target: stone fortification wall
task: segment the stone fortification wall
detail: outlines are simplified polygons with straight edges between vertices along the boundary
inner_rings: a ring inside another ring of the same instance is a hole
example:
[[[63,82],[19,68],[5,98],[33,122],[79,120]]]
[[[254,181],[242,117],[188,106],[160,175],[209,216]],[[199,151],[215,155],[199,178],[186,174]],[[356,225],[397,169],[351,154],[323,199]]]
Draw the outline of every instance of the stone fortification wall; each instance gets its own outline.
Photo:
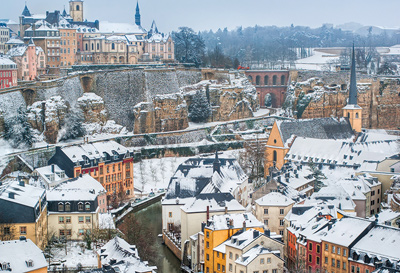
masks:
[[[328,117],[332,116],[337,117],[342,117],[343,113],[342,109],[347,103],[349,79],[349,73],[315,72],[301,72],[297,81],[291,87],[286,100],[287,105],[292,105],[292,110],[297,111],[304,110],[299,118],[313,118]],[[357,75],[358,103],[363,109],[362,117],[363,119],[363,128],[397,129],[400,125],[400,79],[394,78],[379,78],[366,75]],[[317,76],[309,77],[316,74]],[[316,77],[321,75],[321,78]]]

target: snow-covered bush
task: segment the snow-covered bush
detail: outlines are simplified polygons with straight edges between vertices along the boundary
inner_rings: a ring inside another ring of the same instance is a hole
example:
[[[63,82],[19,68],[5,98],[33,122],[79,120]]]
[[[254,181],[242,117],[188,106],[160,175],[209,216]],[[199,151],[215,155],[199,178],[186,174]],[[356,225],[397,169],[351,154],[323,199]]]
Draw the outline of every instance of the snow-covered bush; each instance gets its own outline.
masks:
[[[211,107],[206,97],[203,92],[199,91],[197,91],[193,98],[192,102],[189,107],[189,117],[192,122],[205,122],[210,117],[211,113]]]
[[[58,137],[59,141],[71,139],[75,139],[75,138],[84,136],[85,132],[85,128],[83,126],[84,118],[83,114],[81,110],[74,108],[76,109],[71,109],[71,110],[66,117],[64,126],[60,129]]]
[[[23,145],[28,146],[32,146],[33,140],[33,135],[31,126],[28,121],[26,112],[24,108],[20,107],[18,110],[16,115],[5,118],[4,123],[4,138],[9,141],[12,147],[16,148]]]

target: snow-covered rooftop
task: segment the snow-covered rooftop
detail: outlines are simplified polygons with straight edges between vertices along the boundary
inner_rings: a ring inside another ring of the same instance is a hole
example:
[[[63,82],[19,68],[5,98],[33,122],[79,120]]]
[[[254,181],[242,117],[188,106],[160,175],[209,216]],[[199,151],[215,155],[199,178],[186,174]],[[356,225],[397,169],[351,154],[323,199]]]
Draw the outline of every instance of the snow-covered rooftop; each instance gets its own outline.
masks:
[[[205,213],[208,206],[210,212],[216,212],[225,211],[226,207],[228,212],[238,211],[236,212],[245,212],[245,208],[229,193],[212,193],[210,194],[200,194],[195,197],[193,201],[188,203],[181,208],[184,212],[189,213]]]
[[[46,193],[44,189],[35,187],[30,185],[25,185],[23,181],[10,181],[9,183],[5,183],[0,186],[0,199],[24,205],[30,207],[35,208],[39,201],[43,199]]]
[[[285,196],[280,193],[276,192],[271,192],[266,195],[260,198],[255,201],[258,205],[263,206],[279,206],[286,207],[292,204],[294,204],[294,201],[291,199]]]
[[[104,33],[116,33],[137,34],[147,34],[146,30],[144,29],[140,26],[134,24],[122,23],[113,23],[106,21],[101,21],[99,25],[100,25],[100,27],[99,32]]]
[[[387,226],[383,225],[377,225],[370,230],[364,237],[353,246],[352,250],[359,254],[362,253],[366,253],[370,257],[376,256],[380,259],[384,258],[399,261],[400,259],[400,229]]]
[[[368,220],[360,218],[342,218],[334,224],[330,230],[326,231],[323,230],[319,232],[322,240],[347,247],[356,240],[358,236],[372,224],[372,222]]]
[[[9,263],[10,271],[22,273],[23,272],[30,272],[41,269],[45,268],[47,272],[47,263],[44,255],[42,251],[29,239],[25,240],[0,241],[0,264]],[[31,266],[27,265],[31,262]]]
[[[253,214],[249,213],[240,213],[236,214],[215,215],[211,217],[207,223],[207,228],[213,230],[220,230],[235,229],[242,228],[245,224],[246,228],[259,227],[261,228],[265,225],[256,219],[256,218]]]

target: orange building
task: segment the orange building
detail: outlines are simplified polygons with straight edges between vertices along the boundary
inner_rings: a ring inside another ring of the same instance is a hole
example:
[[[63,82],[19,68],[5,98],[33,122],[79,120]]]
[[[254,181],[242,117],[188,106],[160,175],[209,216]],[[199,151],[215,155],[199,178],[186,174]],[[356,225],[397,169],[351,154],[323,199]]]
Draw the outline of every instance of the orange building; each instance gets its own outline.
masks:
[[[108,196],[115,194],[122,198],[132,198],[134,193],[133,190],[133,155],[123,146],[113,141],[103,141],[105,142],[87,143],[80,145],[76,145],[65,147],[56,147],[56,154],[50,159],[49,164],[56,164],[65,171],[66,175],[70,177],[77,177],[81,174],[89,174],[101,183],[106,190]]]
[[[204,229],[204,268],[205,272],[225,272],[226,264],[226,258],[225,254],[215,251],[214,248],[223,243],[238,231],[241,230],[247,230],[252,228],[264,233],[263,224],[256,219],[255,216],[250,213],[245,213],[243,214],[236,214],[214,215],[207,223]]]
[[[61,59],[60,66],[63,67],[68,67],[75,64],[75,61],[77,49],[77,33],[76,29],[72,28],[61,27],[59,30],[61,39],[60,43],[60,53]]]

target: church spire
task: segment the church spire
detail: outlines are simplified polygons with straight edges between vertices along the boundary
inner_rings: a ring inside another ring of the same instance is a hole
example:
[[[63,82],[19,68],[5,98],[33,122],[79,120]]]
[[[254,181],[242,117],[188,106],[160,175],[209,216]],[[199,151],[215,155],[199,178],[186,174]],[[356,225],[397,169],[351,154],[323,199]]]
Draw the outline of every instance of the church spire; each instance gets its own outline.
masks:
[[[352,54],[351,73],[350,80],[350,84],[349,99],[348,104],[355,105],[357,105],[357,90],[356,77],[355,58],[355,53],[354,44],[353,42]]]
[[[141,26],[140,12],[139,7],[138,0],[137,3],[136,9],[135,20],[135,24],[139,26]]]
[[[31,15],[31,14],[27,6],[26,2],[25,1],[25,6],[23,11],[22,14],[22,15],[26,17],[30,17]]]

